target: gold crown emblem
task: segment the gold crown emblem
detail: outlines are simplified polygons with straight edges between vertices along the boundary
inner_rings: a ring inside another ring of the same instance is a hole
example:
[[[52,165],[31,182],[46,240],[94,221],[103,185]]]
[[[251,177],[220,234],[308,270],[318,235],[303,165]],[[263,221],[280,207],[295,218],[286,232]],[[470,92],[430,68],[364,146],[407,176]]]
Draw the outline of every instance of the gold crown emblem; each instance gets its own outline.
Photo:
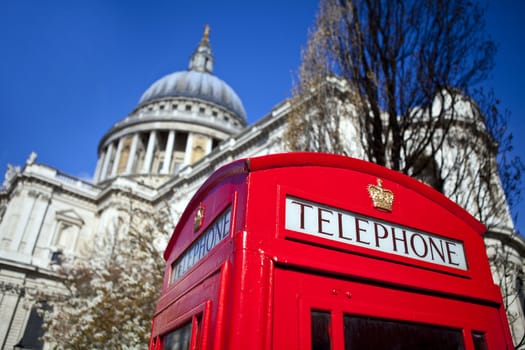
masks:
[[[205,208],[204,207],[202,203],[201,203],[198,208],[194,218],[194,232],[198,231],[202,226],[204,221]]]
[[[392,191],[382,187],[382,180],[377,178],[377,185],[368,185],[368,192],[375,208],[378,209],[390,212],[392,211],[392,208],[394,199],[394,195]]]

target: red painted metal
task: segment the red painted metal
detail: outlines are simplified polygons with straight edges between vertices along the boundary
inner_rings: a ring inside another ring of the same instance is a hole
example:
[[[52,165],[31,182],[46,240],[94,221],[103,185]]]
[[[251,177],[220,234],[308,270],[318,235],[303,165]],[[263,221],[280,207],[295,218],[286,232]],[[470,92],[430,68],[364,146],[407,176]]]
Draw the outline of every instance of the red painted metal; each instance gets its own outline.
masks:
[[[489,349],[512,349],[512,343],[499,290],[493,283],[482,237],[485,228],[465,211],[429,187],[404,175],[367,162],[341,156],[315,153],[288,153],[236,161],[216,171],[200,188],[189,203],[173,233],[165,252],[166,266],[164,283],[152,325],[151,349],[162,348],[165,336],[192,321],[193,334],[187,348],[198,349],[308,349],[312,347],[311,310],[327,311],[331,316],[330,332],[332,349],[344,349],[343,317],[362,316],[462,330],[466,350],[473,350],[472,332],[484,334]],[[367,186],[377,184],[377,179],[382,180],[383,188],[392,191],[394,199],[392,210],[379,210],[373,206]],[[302,227],[311,222],[318,232],[303,232],[288,225],[297,216]],[[198,211],[205,213],[202,222],[194,223]],[[464,269],[460,265],[462,251],[466,261]]]

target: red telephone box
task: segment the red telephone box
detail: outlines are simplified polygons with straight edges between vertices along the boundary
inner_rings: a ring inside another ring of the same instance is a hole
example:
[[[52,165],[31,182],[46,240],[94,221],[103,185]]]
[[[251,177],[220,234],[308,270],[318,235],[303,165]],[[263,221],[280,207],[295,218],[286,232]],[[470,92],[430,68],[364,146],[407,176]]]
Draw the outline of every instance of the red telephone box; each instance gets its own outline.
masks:
[[[239,160],[221,168],[210,177],[192,198],[175,229],[164,255],[167,262],[164,283],[153,321],[150,349],[437,349],[496,350],[513,348],[499,289],[493,283],[482,237],[484,227],[461,208],[426,185],[401,174],[367,162],[340,156],[323,154],[290,153]]]

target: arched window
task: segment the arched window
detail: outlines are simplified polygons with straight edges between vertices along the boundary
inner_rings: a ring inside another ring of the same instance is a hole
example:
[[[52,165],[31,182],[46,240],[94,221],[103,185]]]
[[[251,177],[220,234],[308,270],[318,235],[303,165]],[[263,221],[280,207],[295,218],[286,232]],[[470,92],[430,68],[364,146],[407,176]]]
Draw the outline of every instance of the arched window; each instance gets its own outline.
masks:
[[[414,177],[438,191],[443,193],[444,182],[440,175],[439,168],[435,161],[432,157],[428,156],[422,156],[416,161],[412,167],[412,173]]]

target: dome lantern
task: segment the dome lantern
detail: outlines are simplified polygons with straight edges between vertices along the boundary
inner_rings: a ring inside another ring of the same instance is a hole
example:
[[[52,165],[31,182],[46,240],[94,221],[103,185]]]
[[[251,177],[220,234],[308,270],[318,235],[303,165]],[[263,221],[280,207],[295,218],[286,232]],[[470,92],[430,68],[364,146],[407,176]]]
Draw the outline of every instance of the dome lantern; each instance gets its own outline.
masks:
[[[209,41],[209,37],[210,27],[206,24],[204,31],[203,37],[194,52],[190,60],[189,65],[189,70],[194,71],[210,73],[210,75],[213,71],[213,57]]]
[[[192,55],[189,62],[188,70],[174,72],[163,77],[152,84],[144,93],[141,98],[137,107],[137,110],[153,102],[170,98],[180,98],[184,97],[209,103],[226,110],[240,123],[246,125],[246,113],[240,99],[233,89],[225,82],[216,76],[212,74],[214,61],[209,39],[210,28],[206,24],[203,36]]]

